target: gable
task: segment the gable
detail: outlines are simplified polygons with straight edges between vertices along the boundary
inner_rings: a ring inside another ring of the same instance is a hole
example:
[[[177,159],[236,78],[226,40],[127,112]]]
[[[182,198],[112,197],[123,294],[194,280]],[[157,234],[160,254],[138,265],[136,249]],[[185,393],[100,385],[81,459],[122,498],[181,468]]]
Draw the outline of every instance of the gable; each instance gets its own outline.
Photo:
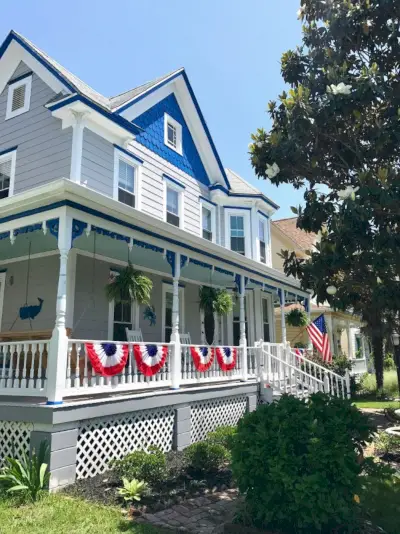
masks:
[[[140,143],[170,163],[202,183],[208,186],[210,185],[210,181],[185,120],[176,98],[174,94],[172,93],[165,98],[134,119],[134,123],[144,131],[136,136],[136,141]],[[182,156],[178,153],[164,144],[164,116],[165,112],[182,125]]]

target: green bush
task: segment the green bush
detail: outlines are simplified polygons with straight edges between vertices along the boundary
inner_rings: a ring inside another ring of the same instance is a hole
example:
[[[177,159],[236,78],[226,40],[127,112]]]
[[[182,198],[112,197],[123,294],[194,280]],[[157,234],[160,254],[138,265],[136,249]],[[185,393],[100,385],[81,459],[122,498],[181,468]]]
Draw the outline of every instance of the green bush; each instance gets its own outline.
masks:
[[[399,534],[400,502],[400,478],[395,476],[384,478],[364,477],[363,486],[360,496],[360,506],[365,517],[371,521],[374,525],[378,525],[383,528],[386,534]]]
[[[286,395],[282,396],[279,402],[261,406],[254,412],[245,415],[239,424],[232,452],[232,468],[240,490],[245,496],[246,516],[251,518],[254,526],[261,528],[275,528],[284,532],[293,532],[295,524],[298,532],[324,532],[343,524],[351,525],[356,521],[358,511],[354,496],[361,490],[361,447],[372,438],[372,429],[367,417],[345,400],[318,393],[310,396],[308,402]]]
[[[384,370],[388,371],[395,370],[396,368],[395,362],[392,354],[390,353],[386,353],[384,356],[384,362],[383,364]]]
[[[121,480],[126,479],[130,480],[135,479],[145,482],[151,486],[156,487],[163,483],[166,478],[168,473],[165,454],[158,447],[150,447],[149,452],[143,451],[136,451],[129,454],[120,460],[114,460],[110,462],[110,466],[116,473]]]
[[[221,426],[214,431],[207,434],[207,441],[221,445],[229,451],[231,450],[233,445],[233,441],[237,431],[237,428],[232,426]]]
[[[191,445],[185,449],[184,454],[188,467],[197,472],[205,473],[218,471],[218,470],[228,458],[229,455],[227,450],[223,445],[209,441],[202,441]]]
[[[393,454],[400,454],[400,437],[393,435],[388,434],[386,431],[380,431],[374,439],[374,444],[375,452],[380,455]]]
[[[382,393],[387,398],[398,397],[398,388],[397,375],[396,371],[384,371],[384,385]],[[376,396],[377,392],[375,375],[371,374],[367,374],[362,377],[361,382],[361,388],[360,395],[371,396]]]

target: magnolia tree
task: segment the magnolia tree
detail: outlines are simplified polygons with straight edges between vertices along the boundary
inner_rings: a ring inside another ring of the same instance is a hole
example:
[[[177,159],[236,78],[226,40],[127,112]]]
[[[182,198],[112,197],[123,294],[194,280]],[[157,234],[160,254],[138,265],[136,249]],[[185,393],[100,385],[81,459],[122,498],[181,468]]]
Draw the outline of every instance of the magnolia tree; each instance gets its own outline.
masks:
[[[372,341],[378,388],[383,386],[383,338],[387,327],[397,316],[400,305],[400,40],[400,2],[392,0],[302,0],[298,16],[303,22],[303,41],[301,46],[282,55],[282,78],[291,87],[268,105],[273,127],[269,130],[259,129],[252,137],[250,148],[251,161],[257,175],[277,185],[287,183],[304,190],[304,206],[291,209],[298,217],[298,227],[306,231],[319,232],[320,241],[307,260],[299,260],[293,253],[285,252],[284,272],[298,277],[304,288],[313,290],[319,302],[327,301],[338,310],[350,310],[362,316]]]

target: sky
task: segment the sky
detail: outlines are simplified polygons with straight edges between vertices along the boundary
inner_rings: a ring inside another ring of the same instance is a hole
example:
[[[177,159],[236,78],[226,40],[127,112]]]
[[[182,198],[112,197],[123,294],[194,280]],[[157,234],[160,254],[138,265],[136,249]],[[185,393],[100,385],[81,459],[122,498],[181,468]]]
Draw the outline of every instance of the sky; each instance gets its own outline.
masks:
[[[270,121],[266,112],[268,100],[277,98],[285,87],[280,71],[280,59],[283,52],[301,43],[301,24],[296,15],[301,0],[121,0],[117,1],[93,0],[72,0],[59,4],[49,0],[23,0],[19,2],[3,2],[0,23],[0,40],[4,39],[11,29],[20,32],[61,64],[105,96],[115,95],[183,66],[186,70],[220,156],[225,167],[229,167],[260,189],[280,206],[274,219],[293,216],[289,207],[302,201],[302,193],[287,185],[277,187],[256,178],[249,160],[248,147],[252,133],[259,127],[269,128]]]

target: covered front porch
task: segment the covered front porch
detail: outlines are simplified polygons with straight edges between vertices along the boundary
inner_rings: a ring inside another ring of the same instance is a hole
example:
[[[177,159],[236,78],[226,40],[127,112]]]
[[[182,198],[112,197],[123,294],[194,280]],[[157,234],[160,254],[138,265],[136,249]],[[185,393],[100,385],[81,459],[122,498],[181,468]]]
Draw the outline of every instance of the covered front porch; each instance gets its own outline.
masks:
[[[295,284],[270,268],[268,273],[255,271],[248,260],[215,244],[202,241],[200,247],[182,239],[180,230],[155,220],[147,225],[133,217],[118,217],[108,212],[66,202],[34,213],[18,212],[0,224],[0,392],[1,397],[28,397],[36,402],[61,403],[63,399],[155,388],[176,388],[198,384],[255,379],[257,374],[255,341],[275,342],[274,306],[282,300],[282,294],[296,294],[298,299],[307,299],[308,295],[297,288]],[[129,261],[153,281],[150,307],[153,314],[150,318],[147,307],[134,302],[127,304],[107,300],[105,290],[111,274],[120,271]],[[129,354],[124,370],[115,377],[103,377],[93,370],[88,352],[88,343],[110,343],[113,340],[117,348],[127,347]],[[206,320],[199,306],[199,289],[203,286],[228,289],[233,295],[234,308],[227,316]],[[228,348],[237,354],[234,368],[223,370],[215,357],[208,371],[200,372],[196,369],[191,350],[207,346]],[[155,376],[147,377],[139,370],[134,352],[135,345],[165,349],[168,355],[164,366]],[[126,343],[126,329],[136,332],[135,342]]]

